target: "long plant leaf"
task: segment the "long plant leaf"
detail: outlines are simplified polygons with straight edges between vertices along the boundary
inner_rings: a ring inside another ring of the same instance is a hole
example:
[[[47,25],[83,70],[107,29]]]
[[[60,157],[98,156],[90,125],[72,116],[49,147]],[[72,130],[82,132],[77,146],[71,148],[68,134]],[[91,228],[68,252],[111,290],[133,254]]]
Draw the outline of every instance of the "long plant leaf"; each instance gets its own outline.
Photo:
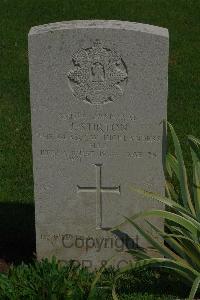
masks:
[[[152,257],[145,252],[141,250],[137,250],[129,249],[131,250],[126,251],[135,258],[140,260],[143,259],[147,259]]]
[[[178,162],[175,156],[170,153],[168,153],[166,157],[166,168],[171,179],[173,175],[173,171],[178,179],[179,181],[180,177],[179,172],[179,167]]]
[[[173,198],[173,201],[178,202],[178,195],[175,190],[173,185],[169,182],[166,180],[166,182],[165,186],[167,198],[171,199],[172,200]]]
[[[198,272],[192,268],[181,262],[179,262],[165,258],[153,258],[149,259],[146,259],[134,262],[133,264],[133,262],[120,269],[120,274],[121,274],[130,270],[134,268],[135,269],[139,269],[146,266],[162,267],[175,270],[176,271],[178,270],[182,272],[187,276],[190,276],[190,281],[193,281],[198,275],[199,277],[199,272]]]
[[[183,262],[186,257],[187,259],[186,255],[185,255],[183,246],[175,239],[176,237],[177,239],[178,235],[168,234],[164,232],[163,232],[158,228],[149,222],[148,221],[149,226],[153,228],[164,240],[170,246],[172,250],[169,249],[171,252],[174,260],[178,261],[182,261]],[[187,260],[186,258],[185,263],[189,265],[187,262]]]
[[[168,258],[172,259],[174,258],[172,253],[171,252],[167,247],[163,245],[159,242],[158,242],[153,238],[152,238],[150,234],[149,234],[139,226],[133,221],[131,219],[127,218],[126,218],[129,223],[133,225],[144,238],[156,249],[162,254],[160,255],[166,256]]]
[[[156,193],[147,191],[140,188],[132,187],[131,188],[131,189],[139,194],[140,194],[144,196],[149,198],[154,199],[170,207],[178,209],[178,210],[188,214],[193,217],[193,215],[189,212],[187,208],[184,207],[180,204],[167,197],[165,197]]]
[[[195,206],[197,217],[200,221],[200,162],[197,162],[196,165],[193,166],[193,190]]]
[[[192,202],[190,192],[188,186],[188,181],[187,174],[184,161],[182,152],[179,140],[172,125],[169,122],[168,125],[170,129],[174,145],[175,149],[176,156],[178,163],[179,167],[180,185],[181,192],[183,203],[185,208],[189,208],[191,212],[195,217],[196,215],[195,210]]]
[[[197,238],[199,227],[198,228],[197,224],[194,224],[189,220],[188,219],[174,213],[168,211],[156,210],[149,210],[151,211],[147,211],[141,212],[131,217],[128,218],[132,220],[139,218],[140,217],[144,217],[155,216],[163,218],[174,222],[182,226],[187,230],[192,233],[195,239],[197,240]]]
[[[194,224],[198,229],[200,232],[200,223],[196,218],[192,217],[189,215],[182,212],[180,212],[180,215],[186,219]],[[178,210],[176,213],[178,214]]]
[[[198,276],[195,280],[192,286],[192,287],[188,300],[193,300],[197,291],[199,287],[200,281],[200,276]]]
[[[181,243],[184,248],[184,252],[187,254],[188,258],[188,261],[193,267],[194,268],[200,272],[200,254],[198,246],[196,244],[185,239],[179,239],[180,245]]]
[[[97,283],[99,280],[102,274],[105,270],[111,263],[114,258],[114,256],[112,256],[107,262],[104,266],[103,265],[97,273],[91,285],[88,297],[88,300],[92,300],[93,299],[94,291],[95,288]]]
[[[116,279],[113,285],[112,292],[112,296],[113,300],[119,300],[116,290],[116,281],[117,281]]]
[[[190,145],[190,149],[192,157],[193,165],[193,193],[195,206],[197,218],[200,220],[200,140],[197,139],[192,136],[188,136],[189,143]]]
[[[190,264],[190,258],[186,252],[184,246],[182,242],[183,239],[181,237],[179,240],[174,237],[168,237],[170,238],[165,237],[165,240],[170,247],[181,257],[189,264]],[[181,231],[178,227],[170,225],[165,223],[165,227],[169,229],[171,233],[172,232],[175,232],[176,235],[180,234],[180,236],[182,236],[186,239],[190,239],[190,237],[189,237],[185,234],[183,228]]]
[[[193,149],[194,153],[196,153],[197,156],[199,161],[200,161],[200,139],[197,138],[191,135],[188,135],[188,140],[191,148]]]

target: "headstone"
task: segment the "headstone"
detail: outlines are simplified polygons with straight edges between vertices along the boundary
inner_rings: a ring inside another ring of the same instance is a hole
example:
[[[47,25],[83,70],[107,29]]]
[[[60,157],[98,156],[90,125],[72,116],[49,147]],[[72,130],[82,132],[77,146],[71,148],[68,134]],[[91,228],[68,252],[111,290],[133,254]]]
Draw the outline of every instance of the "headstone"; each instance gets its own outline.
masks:
[[[115,21],[95,21],[74,21],[51,24],[33,27],[29,34],[29,50],[33,159],[37,254],[38,258],[55,256],[62,261],[75,260],[83,266],[98,267],[117,254],[112,263],[118,267],[125,265],[128,259],[122,252],[128,248],[133,248],[140,245],[148,248],[148,244],[130,225],[125,224],[113,233],[109,230],[124,221],[124,216],[130,217],[140,211],[161,207],[157,202],[140,196],[131,190],[132,185],[164,194],[163,158],[165,153],[166,138],[163,132],[163,119],[166,119],[167,107],[168,41],[168,29],[138,23]],[[153,220],[161,229],[163,225],[161,220]]]

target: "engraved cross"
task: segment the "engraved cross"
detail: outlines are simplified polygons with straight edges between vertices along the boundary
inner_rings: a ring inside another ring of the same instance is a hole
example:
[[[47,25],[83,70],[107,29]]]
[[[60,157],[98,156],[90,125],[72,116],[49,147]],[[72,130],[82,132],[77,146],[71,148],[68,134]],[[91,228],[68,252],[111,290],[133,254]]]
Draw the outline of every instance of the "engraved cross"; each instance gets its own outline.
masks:
[[[102,176],[101,178],[102,173],[101,170],[102,164],[95,164],[96,174],[96,186],[94,187],[82,187],[78,185],[77,186],[77,191],[78,193],[83,192],[87,192],[85,193],[91,192],[95,192],[96,194],[96,229],[101,229],[102,227],[102,193],[115,193],[120,194],[120,186],[110,187],[103,187],[101,181]]]

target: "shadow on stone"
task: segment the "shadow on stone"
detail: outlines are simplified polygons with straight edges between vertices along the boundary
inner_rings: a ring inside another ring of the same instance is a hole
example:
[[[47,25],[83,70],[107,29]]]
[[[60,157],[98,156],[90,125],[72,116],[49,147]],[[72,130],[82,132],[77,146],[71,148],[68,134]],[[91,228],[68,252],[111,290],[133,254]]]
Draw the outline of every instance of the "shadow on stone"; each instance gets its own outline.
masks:
[[[143,249],[139,246],[138,241],[138,237],[137,235],[135,240],[132,238],[126,233],[121,231],[122,230],[116,229],[112,231],[113,234],[119,238],[117,239],[120,239],[124,246],[129,250]],[[107,230],[111,230],[111,228],[103,228],[103,229],[109,231]]]
[[[0,203],[0,258],[10,262],[16,263],[20,263],[22,261],[27,262],[33,259],[35,254],[35,236],[34,213],[34,204],[26,204],[14,202],[12,203]]]

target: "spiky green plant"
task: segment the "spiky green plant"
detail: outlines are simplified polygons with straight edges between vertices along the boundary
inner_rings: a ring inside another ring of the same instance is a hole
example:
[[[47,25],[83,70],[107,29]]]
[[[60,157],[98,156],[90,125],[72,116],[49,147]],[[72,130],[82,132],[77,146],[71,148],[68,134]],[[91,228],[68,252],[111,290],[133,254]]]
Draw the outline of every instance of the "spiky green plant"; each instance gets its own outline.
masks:
[[[18,266],[12,266],[7,274],[0,273],[0,300],[19,300],[23,299],[30,300],[42,300],[46,299],[51,300],[85,300],[106,299],[108,292],[106,288],[108,284],[103,278],[100,283],[96,284],[101,275],[104,270],[103,268],[98,272],[90,272],[85,268],[81,268],[77,266],[72,262],[67,263],[63,265],[60,264],[54,256],[52,260],[44,259],[40,262],[36,261],[28,265],[23,263]]]
[[[166,205],[166,210],[152,210],[139,213],[130,218],[126,218],[126,222],[128,222],[149,242],[151,246],[158,251],[161,256],[156,258],[151,256],[144,250],[132,250],[128,252],[134,257],[135,261],[127,266],[120,270],[120,273],[116,279],[117,280],[121,274],[133,268],[141,268],[146,266],[160,267],[175,270],[191,287],[190,295],[188,299],[193,299],[198,290],[200,283],[200,140],[192,136],[188,136],[188,140],[192,158],[193,174],[193,178],[188,178],[187,173],[179,140],[175,131],[172,125],[167,123],[171,133],[175,150],[175,155],[168,154],[166,161],[166,197],[136,188],[133,190],[142,195],[156,200]],[[148,217],[153,216],[160,217],[165,219],[165,231],[161,230],[146,220],[144,220],[147,224],[151,228],[153,235],[138,226],[135,220],[140,217]],[[117,300],[118,298],[116,291],[116,282],[113,291],[113,299]],[[172,178],[178,180],[178,188],[172,184]],[[155,233],[160,238],[155,240]]]

